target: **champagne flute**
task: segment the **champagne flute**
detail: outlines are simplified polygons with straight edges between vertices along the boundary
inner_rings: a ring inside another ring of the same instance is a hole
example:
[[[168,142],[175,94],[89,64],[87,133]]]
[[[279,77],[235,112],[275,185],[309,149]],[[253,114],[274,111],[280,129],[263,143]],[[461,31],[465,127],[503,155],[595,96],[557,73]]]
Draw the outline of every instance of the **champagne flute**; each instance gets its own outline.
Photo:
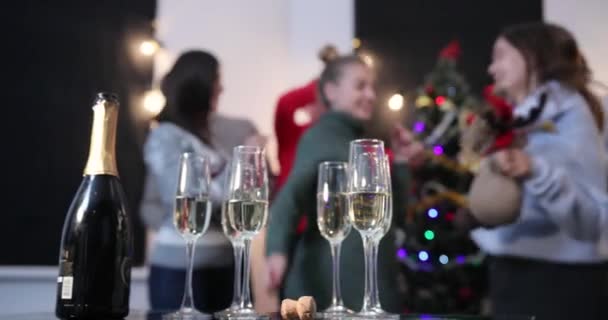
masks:
[[[375,139],[361,139],[350,142],[349,170],[350,170],[348,187],[349,197],[349,217],[354,228],[361,234],[365,255],[365,288],[363,306],[357,316],[372,318],[378,314],[373,309],[372,289],[376,286],[376,279],[372,276],[377,262],[373,260],[373,240],[375,236],[383,227],[387,204],[390,200],[390,182],[386,173],[384,143]]]
[[[372,292],[372,308],[378,317],[385,319],[398,319],[400,315],[389,313],[382,309],[381,303],[379,297],[379,290],[377,278],[377,266],[378,248],[381,240],[389,231],[391,227],[393,214],[392,188],[391,183],[390,165],[389,164],[388,158],[385,158],[384,165],[385,166],[384,173],[387,174],[388,180],[388,189],[389,197],[387,197],[387,202],[385,208],[385,214],[382,226],[382,228],[375,233],[371,244],[373,255],[371,261],[375,264],[371,266],[372,276],[374,286],[371,288]]]
[[[317,207],[317,222],[319,230],[322,236],[328,240],[331,248],[333,281],[332,292],[332,301],[330,306],[323,311],[318,313],[317,317],[330,319],[342,315],[353,314],[354,312],[345,307],[343,303],[340,288],[340,251],[342,241],[347,237],[351,230],[351,226],[348,216],[348,200],[347,191],[348,163],[344,162],[323,162],[319,165],[318,174]]]
[[[181,306],[179,310],[169,315],[169,319],[209,319],[210,315],[201,312],[196,309],[193,302],[192,287],[192,278],[194,250],[195,243],[201,235],[205,233],[209,225],[212,204],[209,197],[210,187],[210,181],[209,164],[208,159],[200,155],[190,152],[186,152],[181,155],[178,176],[178,183],[175,201],[173,220],[175,226],[178,231],[186,241],[187,245],[187,273],[183,298]]]
[[[250,260],[251,240],[267,225],[268,209],[268,181],[264,148],[251,146],[239,146],[234,148],[228,191],[229,193],[226,208],[227,215],[230,225],[237,233],[237,237],[243,240],[244,246],[243,290],[239,308],[233,312],[239,318],[243,316],[260,318],[260,315],[256,313],[251,302],[250,285]]]
[[[235,264],[234,275],[233,298],[230,306],[224,310],[214,313],[214,316],[219,319],[231,319],[235,317],[240,306],[240,302],[242,298],[242,270],[243,258],[244,242],[239,231],[232,227],[229,220],[227,206],[228,205],[230,168],[227,168],[228,173],[224,184],[224,197],[222,201],[221,214],[221,223],[224,234],[226,235],[232,244]]]

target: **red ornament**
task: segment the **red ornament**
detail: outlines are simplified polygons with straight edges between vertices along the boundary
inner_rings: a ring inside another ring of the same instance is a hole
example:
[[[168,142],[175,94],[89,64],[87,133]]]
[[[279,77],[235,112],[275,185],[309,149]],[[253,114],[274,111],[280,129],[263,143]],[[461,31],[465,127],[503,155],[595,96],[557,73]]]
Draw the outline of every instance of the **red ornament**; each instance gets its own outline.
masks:
[[[461,287],[460,289],[459,287],[458,293],[459,297],[464,300],[469,300],[473,295],[473,290],[469,287]]]
[[[453,40],[445,47],[440,51],[439,58],[441,59],[445,59],[454,61],[458,60],[461,54],[461,48],[459,43],[457,40]]]
[[[437,96],[435,99],[435,103],[439,106],[443,105],[445,102],[446,98],[442,96]]]
[[[469,126],[474,122],[476,118],[476,114],[472,113],[468,115],[467,114],[466,120],[466,124]]]
[[[499,96],[494,93],[494,85],[489,85],[484,88],[483,95],[486,100],[493,108],[495,113],[498,117],[501,120],[509,122],[512,120],[512,114],[513,108],[506,100]]]
[[[455,213],[453,212],[450,212],[446,213],[444,217],[445,217],[445,219],[449,222],[453,221],[455,217]]]
[[[485,99],[493,108],[494,113],[499,121],[503,123],[510,123],[513,119],[513,107],[504,99],[494,93],[494,85],[489,85],[484,88],[483,94]],[[507,148],[512,145],[515,139],[515,133],[512,129],[507,131],[500,133],[496,138],[493,146],[489,149],[487,153],[492,153],[492,152]]]

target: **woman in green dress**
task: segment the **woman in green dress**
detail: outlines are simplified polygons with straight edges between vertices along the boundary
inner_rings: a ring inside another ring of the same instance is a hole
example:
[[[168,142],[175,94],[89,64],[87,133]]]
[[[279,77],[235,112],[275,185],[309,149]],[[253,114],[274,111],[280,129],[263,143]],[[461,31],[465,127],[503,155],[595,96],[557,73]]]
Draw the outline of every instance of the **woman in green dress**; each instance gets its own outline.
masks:
[[[316,227],[316,193],[318,164],[324,161],[348,161],[350,141],[364,137],[364,123],[371,119],[376,101],[373,72],[358,56],[342,56],[328,64],[319,79],[319,94],[329,109],[302,137],[299,143],[293,168],[287,181],[271,205],[266,247],[267,261],[270,281],[269,286],[281,289],[284,298],[297,298],[306,295],[314,296],[320,311],[331,303],[332,281],[332,263],[328,241],[323,238]],[[361,309],[364,290],[364,259],[362,241],[358,233],[352,230],[342,243],[340,267],[342,275],[341,286],[345,307],[356,311]],[[393,233],[389,232],[380,244],[378,263],[378,282],[382,306],[389,312],[402,312],[404,301],[398,283],[398,267]],[[393,220],[393,226],[399,223],[405,206],[404,199],[408,170],[406,162],[410,150],[399,146],[400,134],[396,134],[393,143],[394,160],[392,164],[393,191],[395,202]],[[296,227],[299,217],[305,214],[308,218],[308,228],[302,235],[296,236]]]

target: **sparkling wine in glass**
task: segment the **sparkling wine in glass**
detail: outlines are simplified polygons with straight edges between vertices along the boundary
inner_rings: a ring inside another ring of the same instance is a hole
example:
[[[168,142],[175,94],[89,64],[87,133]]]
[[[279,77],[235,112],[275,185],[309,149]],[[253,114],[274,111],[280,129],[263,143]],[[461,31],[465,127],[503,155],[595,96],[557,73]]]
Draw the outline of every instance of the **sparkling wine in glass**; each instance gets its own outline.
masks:
[[[331,305],[323,311],[317,314],[317,318],[329,319],[355,313],[344,306],[341,294],[340,285],[340,259],[341,243],[348,235],[351,229],[351,225],[348,216],[348,198],[347,189],[348,163],[344,162],[323,162],[319,165],[318,174],[317,203],[317,224],[320,232],[323,237],[328,240],[330,246],[332,258],[332,298]]]
[[[361,234],[365,255],[365,288],[363,306],[357,315],[366,318],[373,318],[379,314],[374,311],[372,289],[377,286],[374,276],[375,272],[376,261],[373,261],[373,242],[376,235],[384,226],[387,206],[391,199],[390,186],[390,181],[385,164],[386,157],[383,142],[375,139],[361,139],[352,141],[350,145],[348,190],[349,194],[349,218],[354,228]]]
[[[385,168],[384,171],[388,176],[388,182],[389,180],[388,189],[389,197],[387,198],[387,202],[385,206],[385,214],[382,226],[382,228],[375,233],[373,237],[371,246],[373,251],[371,262],[376,263],[370,267],[372,271],[372,279],[371,284],[374,286],[371,288],[372,294],[371,296],[372,300],[371,304],[373,310],[377,315],[378,318],[387,319],[398,319],[399,315],[390,313],[383,310],[379,297],[379,290],[377,278],[377,266],[378,248],[381,240],[389,231],[392,225],[393,209],[392,192],[390,168],[388,158],[385,158],[384,164]]]
[[[262,229],[266,227],[268,214],[268,182],[265,153],[264,148],[251,146],[239,146],[234,148],[228,190],[228,199],[226,203],[226,215],[236,237],[244,243],[244,257],[242,296],[239,307],[234,312],[237,318],[248,317],[262,317],[253,310],[250,289],[250,259],[251,241]]]
[[[175,227],[185,240],[187,249],[187,267],[185,287],[182,303],[180,309],[174,313],[170,314],[167,318],[174,319],[209,319],[210,315],[201,312],[196,309],[193,302],[192,285],[192,275],[194,251],[195,243],[201,235],[205,233],[209,225],[211,213],[211,202],[209,198],[210,186],[210,182],[209,163],[207,158],[192,152],[186,152],[181,155],[178,176],[178,182],[173,217],[173,222]]]
[[[221,213],[221,223],[223,231],[232,244],[235,264],[234,275],[233,298],[230,306],[224,310],[214,313],[214,316],[219,319],[233,319],[238,317],[238,311],[242,297],[242,276],[243,258],[244,242],[239,231],[232,227],[228,215],[229,180],[230,176],[228,173],[224,186],[224,198],[222,202]]]

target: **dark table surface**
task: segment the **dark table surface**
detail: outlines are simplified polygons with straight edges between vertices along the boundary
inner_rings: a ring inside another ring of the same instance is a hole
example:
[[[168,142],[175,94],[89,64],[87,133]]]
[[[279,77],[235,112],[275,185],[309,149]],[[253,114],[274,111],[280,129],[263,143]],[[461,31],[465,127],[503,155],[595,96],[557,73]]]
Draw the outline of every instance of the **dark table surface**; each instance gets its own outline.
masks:
[[[399,320],[533,320],[533,317],[519,316],[504,316],[488,317],[464,315],[431,315],[421,314],[417,315],[412,314],[408,315],[401,315]],[[0,320],[48,320],[57,319],[54,313],[24,313],[26,312],[20,314],[0,315]],[[162,320],[166,312],[148,311],[139,311],[135,310],[130,312],[129,316],[124,320]],[[271,320],[280,320],[281,318],[279,314],[273,314],[269,316]]]

